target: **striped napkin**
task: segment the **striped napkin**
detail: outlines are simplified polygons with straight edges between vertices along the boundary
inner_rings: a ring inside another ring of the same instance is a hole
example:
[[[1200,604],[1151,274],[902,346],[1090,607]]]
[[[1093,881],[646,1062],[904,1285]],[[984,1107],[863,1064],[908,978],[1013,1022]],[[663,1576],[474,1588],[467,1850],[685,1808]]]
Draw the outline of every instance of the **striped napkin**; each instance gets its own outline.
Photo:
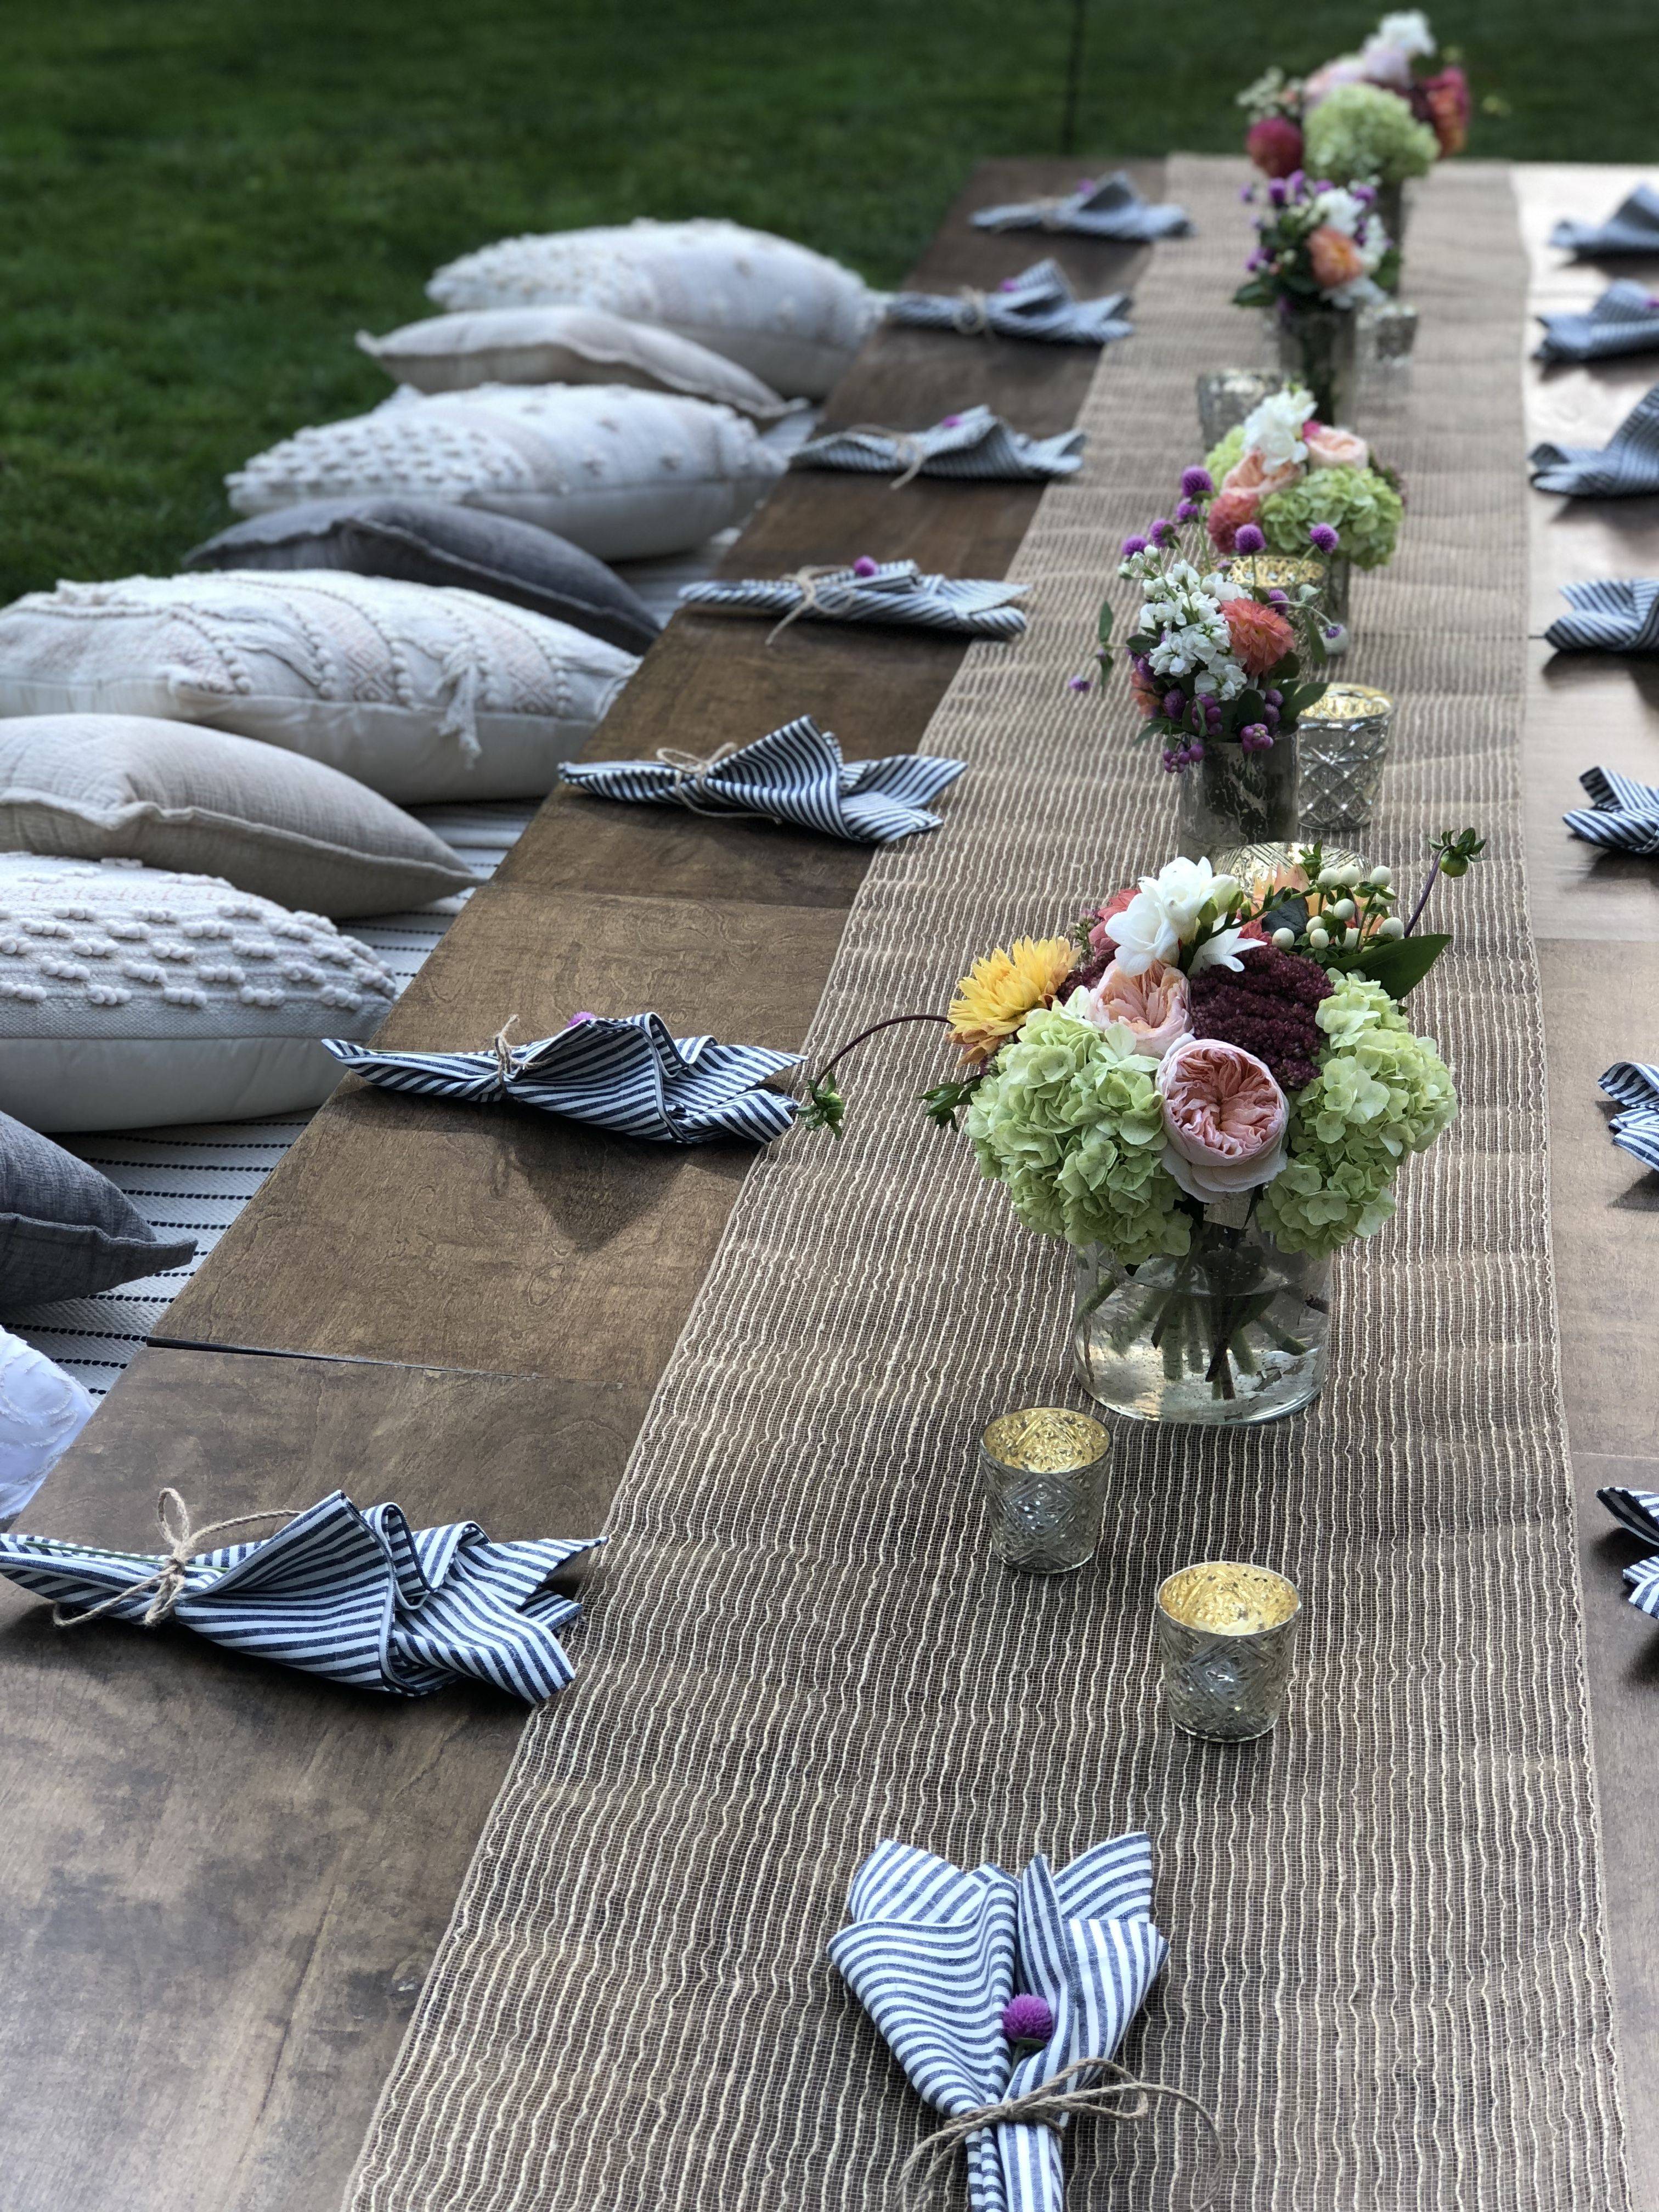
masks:
[[[1079,469],[1086,433],[1075,429],[1043,439],[1015,431],[984,405],[977,405],[961,413],[947,415],[930,428],[912,433],[862,425],[830,431],[802,445],[793,456],[796,466],[833,468],[877,474],[898,473],[901,484],[917,475],[969,479],[1045,479],[1072,476]]]
[[[1607,1070],[1600,1079],[1599,1089],[1623,1109],[1611,1118],[1607,1127],[1613,1141],[1646,1168],[1659,1171],[1659,1066],[1620,1061]]]
[[[1184,210],[1176,204],[1146,203],[1127,173],[1120,171],[1102,180],[1083,179],[1070,194],[993,207],[975,212],[971,220],[976,228],[995,231],[1034,228],[1079,234],[1111,240],[1141,243],[1192,232],[1193,226]]]
[[[939,827],[939,817],[925,810],[963,770],[965,763],[939,757],[900,755],[847,765],[833,732],[823,732],[811,717],[800,717],[749,745],[700,763],[690,756],[672,756],[670,760],[566,763],[561,770],[564,781],[607,798],[679,806],[707,815],[752,815],[855,842],[881,843]]]
[[[544,1589],[551,1575],[599,1540],[491,1542],[476,1522],[416,1530],[394,1503],[360,1510],[338,1490],[293,1517],[276,1534],[192,1553],[182,1564],[176,1595],[162,1615],[225,1647],[356,1687],[415,1698],[470,1678],[537,1704],[565,1687],[574,1672],[554,1632],[580,1616],[580,1601]],[[17,1534],[0,1537],[0,1574],[76,1613],[105,1606],[112,1617],[142,1626],[156,1610],[157,1586],[169,1555],[133,1554]]]
[[[1123,316],[1130,303],[1128,294],[1120,293],[1085,301],[1078,300],[1060,268],[1051,259],[1044,259],[988,293],[967,287],[955,295],[901,292],[889,299],[886,317],[894,323],[951,331],[965,336],[1000,335],[1056,342],[1103,345],[1132,334],[1133,326]]]
[[[947,2117],[962,2116],[1041,2087],[1081,2057],[1113,2056],[1166,1958],[1169,1945],[1152,1922],[1152,1863],[1149,1838],[1135,1832],[1098,1845],[1056,1873],[1038,1856],[1018,1881],[995,1865],[965,1872],[926,1851],[890,1841],[880,1844],[854,1876],[848,1904],[852,1923],[831,1938],[829,1954],[878,2028],[917,2094]],[[1055,2126],[1013,2123],[976,2132],[965,2143],[972,2212],[1059,2212],[1065,2200],[1061,2131]],[[1018,2059],[1005,2034],[1001,2014],[1017,1991],[1045,2000],[1053,2022],[1049,2039]]]
[[[1571,220],[1559,221],[1551,234],[1550,244],[1583,256],[1631,253],[1659,255],[1659,189],[1645,184],[1637,186],[1607,222],[1598,227]]]
[[[706,1035],[675,1040],[659,1015],[647,1012],[617,1018],[580,1014],[556,1036],[512,1047],[502,1036],[483,1051],[405,1053],[381,1051],[349,1040],[323,1038],[322,1044],[349,1070],[380,1087],[477,1105],[511,1101],[634,1137],[688,1145],[729,1134],[768,1142],[790,1127],[799,1103],[792,1097],[761,1088],[769,1078],[800,1063],[799,1054],[719,1043]]]
[[[1624,1488],[1608,1487],[1597,1490],[1598,1499],[1628,1533],[1653,1547],[1659,1547],[1659,1494]],[[1659,1620],[1659,1556],[1633,1563],[1624,1570],[1623,1577],[1629,1589],[1628,1602],[1650,1616]]]
[[[1579,496],[1629,496],[1659,492],[1659,386],[1656,386],[1635,405],[1605,449],[1565,447],[1549,442],[1538,445],[1529,454],[1534,489]]]
[[[1659,653],[1659,580],[1595,580],[1560,587],[1574,613],[1557,619],[1545,632],[1546,640],[1558,651],[1595,650],[1628,653]]]
[[[1640,783],[1613,769],[1594,767],[1582,774],[1579,780],[1593,802],[1590,809],[1569,811],[1563,818],[1573,834],[1595,845],[1650,858],[1659,854],[1659,788]]]
[[[952,578],[921,573],[913,560],[810,571],[775,579],[701,582],[682,588],[679,598],[684,605],[793,618],[805,615],[830,620],[920,626],[978,637],[1006,640],[1024,634],[1028,617],[1014,603],[1030,588],[1024,584]]]
[[[1587,313],[1549,313],[1538,317],[1546,331],[1534,357],[1547,363],[1582,362],[1659,348],[1659,300],[1643,285],[1626,280],[1612,283]]]

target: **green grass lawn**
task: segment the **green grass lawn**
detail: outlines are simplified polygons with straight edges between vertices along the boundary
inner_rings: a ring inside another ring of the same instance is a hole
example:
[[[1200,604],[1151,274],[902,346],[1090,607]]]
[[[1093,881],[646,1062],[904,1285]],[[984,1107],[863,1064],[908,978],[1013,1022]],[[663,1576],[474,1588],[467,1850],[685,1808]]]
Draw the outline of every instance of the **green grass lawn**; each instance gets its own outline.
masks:
[[[438,262],[504,234],[629,218],[718,213],[797,236],[889,283],[902,274],[969,165],[983,155],[1058,151],[1069,0],[867,0],[864,7],[774,0],[9,0],[0,149],[0,600],[55,580],[171,569],[180,550],[226,520],[222,474],[294,428],[357,411],[388,389],[350,340],[428,312],[422,287]],[[1233,92],[1271,58],[1303,67],[1353,44],[1382,11],[1380,0],[1291,11],[1255,0],[1189,0],[1181,9],[1091,0],[1079,139],[1082,157],[1237,146]],[[1653,158],[1659,67],[1651,0],[1597,0],[1574,14],[1531,0],[1468,0],[1431,14],[1486,97],[1473,151],[1537,158]]]

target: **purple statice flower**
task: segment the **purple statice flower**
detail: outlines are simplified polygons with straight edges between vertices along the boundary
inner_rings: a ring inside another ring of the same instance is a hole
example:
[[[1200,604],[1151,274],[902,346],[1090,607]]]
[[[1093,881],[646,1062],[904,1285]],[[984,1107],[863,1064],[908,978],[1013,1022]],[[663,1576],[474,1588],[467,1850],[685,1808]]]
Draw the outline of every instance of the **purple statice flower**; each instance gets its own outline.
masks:
[[[1188,500],[1194,500],[1212,494],[1215,489],[1213,480],[1206,469],[1200,465],[1191,465],[1183,471],[1181,479],[1181,490]]]
[[[868,578],[877,574],[879,564],[871,556],[860,556],[852,564],[852,574],[860,578]]]
[[[1067,678],[1067,688],[1074,693],[1088,693],[1092,688],[1092,678],[1084,674],[1075,674]]]
[[[1309,534],[1310,542],[1318,550],[1328,555],[1333,554],[1337,550],[1340,542],[1339,533],[1330,524],[1317,522],[1310,526]]]
[[[1170,518],[1161,516],[1154,519],[1149,527],[1147,535],[1152,544],[1161,549],[1168,545],[1176,535],[1176,525]]]
[[[1185,696],[1178,687],[1171,687],[1164,695],[1162,704],[1164,715],[1170,720],[1179,721],[1186,713],[1187,704]]]
[[[1017,1994],[1002,2010],[1000,2020],[1003,2033],[1011,2043],[1047,2044],[1054,2033],[1055,2022],[1050,2006],[1040,1995]]]
[[[1179,525],[1189,524],[1199,518],[1202,511],[1199,504],[1192,499],[1182,499],[1176,507],[1175,515],[1176,522]]]
[[[1265,535],[1256,524],[1247,522],[1239,526],[1235,534],[1234,545],[1236,552],[1243,555],[1254,555],[1262,551],[1266,545]]]
[[[1135,534],[1126,538],[1122,542],[1121,550],[1123,556],[1127,557],[1140,554],[1147,550],[1148,542],[1146,537]]]
[[[1239,741],[1243,750],[1250,752],[1270,749],[1274,742],[1273,735],[1264,723],[1258,722],[1245,726],[1239,732]]]

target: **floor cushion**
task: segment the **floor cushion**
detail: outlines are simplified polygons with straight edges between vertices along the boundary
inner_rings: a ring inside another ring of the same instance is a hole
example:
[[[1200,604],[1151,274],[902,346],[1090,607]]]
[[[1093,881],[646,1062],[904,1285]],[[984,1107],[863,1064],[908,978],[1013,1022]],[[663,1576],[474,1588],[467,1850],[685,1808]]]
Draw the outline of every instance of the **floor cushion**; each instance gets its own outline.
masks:
[[[0,1313],[12,1314],[52,1301],[94,1296],[128,1281],[184,1266],[196,1250],[194,1238],[159,1232],[145,1221],[123,1192],[99,1170],[9,1113],[0,1112]],[[12,1002],[0,998],[0,1034],[5,1034]]]
[[[637,663],[633,657],[574,628],[480,594],[334,572],[231,573],[64,585],[0,609],[0,715],[114,712],[196,722],[270,743],[326,763],[401,804],[541,795],[553,786],[560,762],[580,750]]]
[[[734,361],[667,330],[586,307],[550,305],[487,308],[424,319],[378,338],[359,332],[356,343],[398,381],[427,393],[465,389],[487,383],[625,385],[680,393],[727,405],[759,421],[772,421],[789,410],[791,404]]]
[[[586,306],[665,328],[735,361],[784,395],[822,398],[847,367],[880,312],[880,301],[857,276],[832,260],[791,241],[721,220],[661,222],[642,218],[625,227],[604,227],[506,239],[440,268],[427,288],[433,301],[450,311],[544,304]]]
[[[474,590],[564,623],[633,653],[642,653],[659,632],[659,622],[633,589],[594,556],[544,528],[483,510],[434,500],[349,495],[276,509],[234,525],[187,553],[183,565],[189,569],[341,570],[416,583]]]
[[[87,1131],[258,1117],[314,1108],[332,1088],[338,1067],[316,1040],[325,1036],[368,1039],[396,994],[392,975],[372,954],[316,914],[293,912],[213,878],[110,863],[0,853],[0,1109],[38,1130]]]
[[[226,479],[232,507],[250,515],[327,496],[387,494],[479,507],[551,531],[603,560],[642,559],[688,550],[745,517],[787,465],[744,417],[701,400],[622,386],[491,386],[449,395],[398,395],[366,416],[302,431],[255,457]]]
[[[0,1529],[4,1529],[29,1503],[52,1468],[93,1414],[93,1401],[82,1384],[31,1345],[0,1328]]]

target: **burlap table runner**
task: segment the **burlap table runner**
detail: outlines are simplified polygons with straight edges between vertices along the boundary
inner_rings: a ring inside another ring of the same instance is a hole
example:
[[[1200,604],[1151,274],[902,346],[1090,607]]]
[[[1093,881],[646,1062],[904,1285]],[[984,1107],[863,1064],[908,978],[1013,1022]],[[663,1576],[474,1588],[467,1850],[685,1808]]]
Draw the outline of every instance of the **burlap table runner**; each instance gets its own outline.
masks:
[[[1012,1867],[1146,1824],[1171,1961],[1131,2057],[1211,2103],[1230,2148],[1221,2203],[1238,2212],[1626,2206],[1549,1252],[1540,1007],[1521,870],[1517,775],[1526,562],[1519,373],[1524,273],[1505,173],[1457,164],[1434,178],[1413,222],[1409,278],[1424,317],[1413,403],[1388,442],[1411,488],[1402,552],[1385,577],[1358,582],[1353,672],[1402,702],[1376,854],[1413,878],[1430,833],[1478,822],[1493,853],[1456,902],[1457,949],[1417,1002],[1457,1075],[1464,1110],[1453,1133],[1407,1175],[1398,1223],[1340,1264],[1331,1384],[1312,1417],[1248,1434],[1147,1433],[1119,1443],[1103,1552],[1088,1571],[1051,1582],[994,1569],[969,1470],[976,1428],[998,1409],[1066,1395],[1067,1267],[912,1104],[945,1064],[932,1035],[906,1031],[850,1068],[847,1139],[792,1136],[755,1168],[653,1408],[617,1505],[602,1595],[582,1639],[578,1686],[529,1724],[377,2117],[349,2201],[362,2212],[896,2207],[901,2164],[930,2120],[823,1956],[855,1865],[883,1835]],[[1255,355],[1255,327],[1224,303],[1248,243],[1235,164],[1176,160],[1168,179],[1199,235],[1159,246],[1136,303],[1137,337],[1103,356],[1083,419],[1091,435],[1085,477],[1048,491],[1014,572],[1035,586],[1029,639],[970,653],[927,740],[971,762],[942,831],[874,860],[813,1030],[820,1049],[886,1010],[940,1005],[971,953],[1020,930],[1047,931],[1170,849],[1171,793],[1116,690],[1104,708],[1066,693],[1117,539],[1168,505],[1194,447],[1194,373]],[[1152,1589],[1175,1565],[1216,1554],[1269,1560],[1302,1584],[1308,1627],[1288,1721],[1243,1752],[1182,1739],[1159,1716],[1148,1629]],[[1171,2132],[1101,2129],[1071,2149],[1074,2203],[1182,2205],[1195,2154]]]

